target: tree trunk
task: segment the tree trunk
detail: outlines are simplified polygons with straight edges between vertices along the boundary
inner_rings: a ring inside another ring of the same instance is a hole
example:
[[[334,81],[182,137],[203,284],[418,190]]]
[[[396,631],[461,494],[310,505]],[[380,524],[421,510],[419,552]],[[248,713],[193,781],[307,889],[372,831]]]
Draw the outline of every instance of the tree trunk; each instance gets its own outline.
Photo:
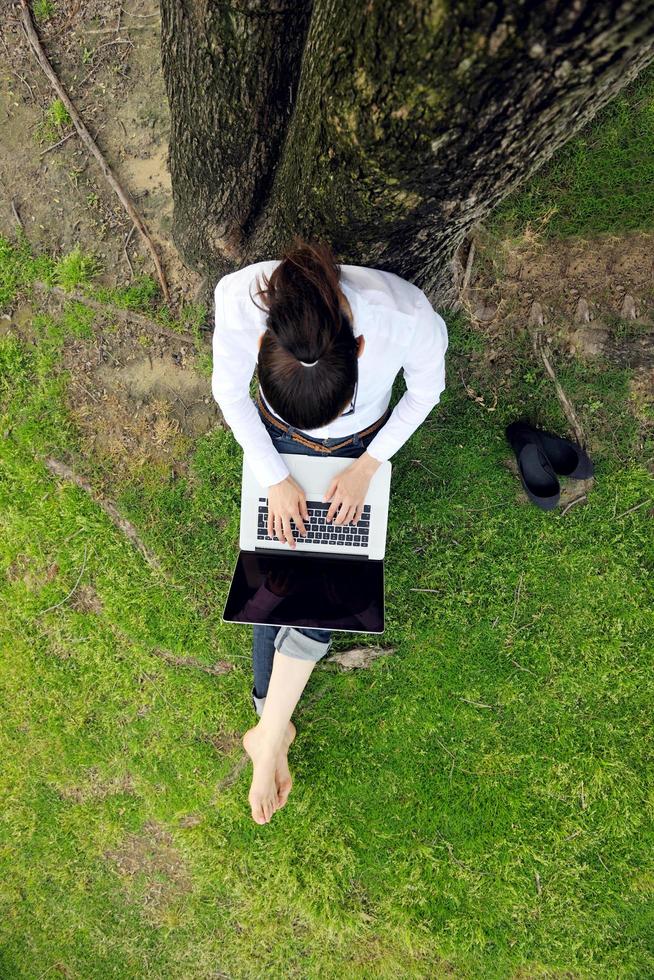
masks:
[[[161,0],[163,65],[171,111],[170,165],[175,206],[174,237],[187,262],[213,279],[253,261],[277,257],[294,232],[322,237],[332,244],[340,261],[390,270],[419,285],[434,303],[447,306],[457,295],[451,258],[472,227],[536,170],[654,57],[654,0],[556,0],[492,3],[437,0],[313,0],[230,0]]]

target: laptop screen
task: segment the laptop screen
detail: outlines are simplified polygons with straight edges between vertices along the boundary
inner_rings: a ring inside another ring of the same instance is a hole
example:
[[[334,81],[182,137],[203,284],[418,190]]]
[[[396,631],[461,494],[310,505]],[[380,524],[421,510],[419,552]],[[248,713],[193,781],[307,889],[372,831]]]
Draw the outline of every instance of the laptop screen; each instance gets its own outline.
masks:
[[[289,554],[279,551],[240,552],[222,621],[379,633],[384,631],[384,561],[352,559],[345,557]]]

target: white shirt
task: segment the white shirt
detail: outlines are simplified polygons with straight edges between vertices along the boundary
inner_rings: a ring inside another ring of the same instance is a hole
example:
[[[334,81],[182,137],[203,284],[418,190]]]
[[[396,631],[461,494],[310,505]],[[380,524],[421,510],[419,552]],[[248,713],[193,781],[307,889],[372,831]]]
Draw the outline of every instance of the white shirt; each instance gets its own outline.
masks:
[[[380,462],[390,458],[428,416],[445,387],[444,359],[448,344],[446,324],[419,288],[391,272],[350,265],[341,265],[340,286],[352,309],[354,334],[365,336],[364,349],[358,360],[358,388],[354,412],[313,430],[297,430],[316,439],[347,437],[370,426],[383,415],[390,401],[394,379],[402,368],[407,388],[384,424],[371,441],[366,451]],[[266,331],[266,313],[254,306],[255,276],[271,275],[279,259],[255,263],[222,277],[215,287],[215,327],[213,335],[212,393],[261,486],[271,486],[290,474],[261,419],[249,391],[259,352],[258,338]]]

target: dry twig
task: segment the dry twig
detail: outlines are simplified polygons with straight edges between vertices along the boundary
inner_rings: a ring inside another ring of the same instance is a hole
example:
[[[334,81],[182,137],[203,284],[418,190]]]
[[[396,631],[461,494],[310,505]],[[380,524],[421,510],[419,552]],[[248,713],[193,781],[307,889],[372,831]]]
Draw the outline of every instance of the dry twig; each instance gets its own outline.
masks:
[[[514,666],[520,670],[528,673],[534,676],[538,676],[535,672],[525,667],[518,662],[514,659],[512,659],[511,662]]]
[[[424,465],[421,460],[416,459],[412,459],[411,462],[416,464],[420,466],[437,479],[439,479],[435,472]]]
[[[626,511],[618,515],[616,519],[620,519],[627,515],[644,506],[648,503],[653,502],[646,500],[630,508]]]
[[[18,72],[12,68],[10,69],[15,76],[25,84],[28,89],[33,100],[35,101],[34,93],[28,81]]]
[[[51,151],[60,146],[64,143],[77,132],[73,130],[56,143],[46,148],[39,153],[41,157]]]
[[[128,253],[128,249],[131,238],[135,229],[133,224],[130,230],[126,237],[125,241],[123,245],[123,250],[127,263],[129,267],[132,278],[134,277],[134,270]]]
[[[532,309],[530,329],[534,351],[541,359],[547,373],[554,384],[557,396],[568,421],[579,444],[584,446],[586,441],[582,426],[571,403],[559,382],[551,362],[551,352],[548,347],[543,334],[536,326],[543,319]],[[533,306],[540,309],[539,304]]]
[[[511,625],[515,622],[518,606],[520,599],[524,577],[524,571],[521,571],[517,587],[514,596],[514,607]]]
[[[582,494],[570,501],[566,506],[561,513],[561,517],[565,516],[566,513],[576,504],[582,501],[587,499],[586,494]]]
[[[12,212],[17,223],[24,233],[25,229],[22,221],[17,210],[14,199],[12,199],[11,204]]]
[[[81,568],[76,581],[73,587],[65,597],[59,602],[37,613],[36,616],[41,616],[62,606],[72,597],[79,585],[87,563],[88,551],[86,543],[84,544],[84,556]]]

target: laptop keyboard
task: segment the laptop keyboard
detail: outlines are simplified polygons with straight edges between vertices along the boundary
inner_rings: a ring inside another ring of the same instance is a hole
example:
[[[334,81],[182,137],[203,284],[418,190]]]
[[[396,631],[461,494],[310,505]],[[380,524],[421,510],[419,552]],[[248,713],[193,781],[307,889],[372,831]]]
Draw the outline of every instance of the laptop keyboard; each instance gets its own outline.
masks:
[[[292,521],[293,537],[297,544],[318,544],[322,546],[343,546],[366,547],[368,543],[371,506],[364,505],[362,515],[357,524],[337,525],[324,521],[331,502],[314,501],[307,500],[309,520],[303,522],[307,533],[304,538]],[[267,499],[259,497],[257,540],[281,542],[275,537],[270,537],[267,533],[267,524],[268,512]]]

